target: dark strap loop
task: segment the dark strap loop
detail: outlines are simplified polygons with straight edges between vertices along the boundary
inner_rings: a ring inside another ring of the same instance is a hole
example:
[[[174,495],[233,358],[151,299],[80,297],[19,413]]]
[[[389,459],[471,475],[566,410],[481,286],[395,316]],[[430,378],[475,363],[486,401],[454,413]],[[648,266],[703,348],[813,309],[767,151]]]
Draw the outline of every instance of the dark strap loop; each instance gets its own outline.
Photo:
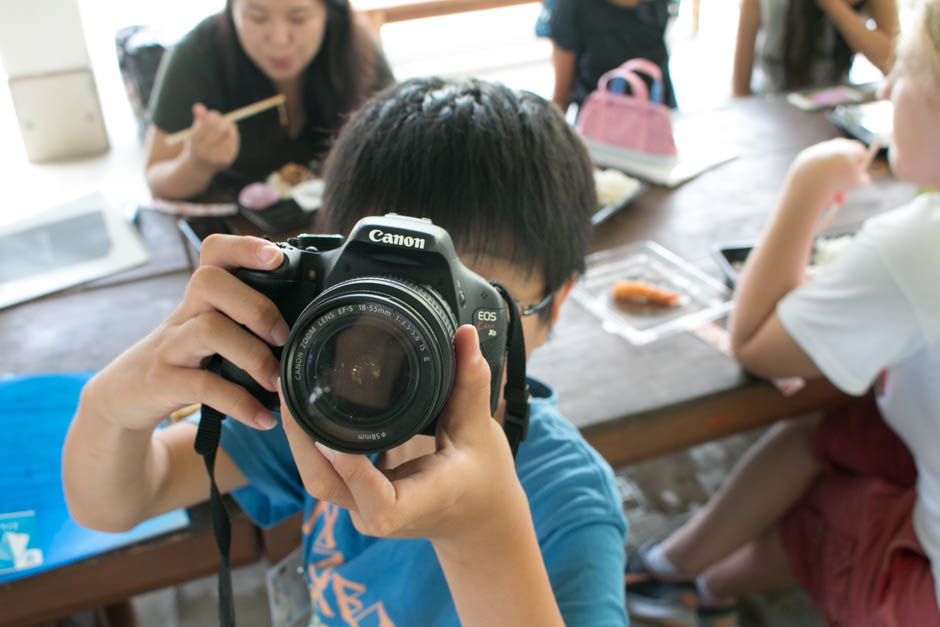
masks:
[[[231,528],[229,514],[214,477],[214,466],[221,434],[221,424],[226,416],[208,405],[203,404],[194,445],[196,452],[203,457],[210,481],[210,505],[214,534],[220,557],[220,563],[218,577],[219,607],[219,624],[224,627],[235,627],[230,558]],[[215,373],[220,373],[221,357],[215,354],[210,361],[208,370]]]
[[[500,282],[492,281],[491,284],[499,291],[507,305],[509,312],[509,331],[507,340],[506,383],[504,387],[505,410],[503,428],[515,458],[519,445],[527,436],[530,410],[529,404],[530,392],[526,379],[526,359],[524,335],[522,331],[521,320],[516,304],[505,287]]]

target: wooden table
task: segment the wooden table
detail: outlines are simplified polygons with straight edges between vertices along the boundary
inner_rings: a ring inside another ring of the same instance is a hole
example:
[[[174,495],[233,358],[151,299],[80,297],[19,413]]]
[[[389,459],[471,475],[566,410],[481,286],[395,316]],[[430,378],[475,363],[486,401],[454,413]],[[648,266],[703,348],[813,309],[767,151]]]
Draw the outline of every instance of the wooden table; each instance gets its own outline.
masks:
[[[218,572],[219,560],[208,505],[201,505],[190,510],[191,524],[188,528],[22,579],[0,584],[0,625],[7,626],[31,625],[118,602],[136,595]],[[261,559],[262,549],[258,530],[232,501],[229,508],[233,513],[230,559],[233,567],[254,563]]]
[[[528,372],[555,385],[562,413],[574,422],[613,466],[624,465],[792,416],[844,402],[845,397],[824,380],[809,381],[803,391],[786,398],[772,384],[749,377],[736,362],[689,332],[637,347],[604,331],[595,317],[569,298],[549,342],[534,353]],[[721,276],[710,250],[716,244],[757,239],[770,213],[791,161],[802,148],[841,133],[822,113],[807,113],[787,104],[783,96],[734,100],[720,109],[681,116],[676,122],[676,135],[690,135],[717,147],[731,146],[741,156],[674,189],[651,188],[628,208],[597,229],[591,249],[602,250],[645,239],[655,241],[717,278]],[[851,192],[828,233],[855,231],[864,219],[907,202],[915,192],[913,186],[893,179],[882,159],[878,162],[873,186]]]
[[[748,377],[731,359],[689,333],[681,333],[638,348],[603,331],[597,319],[575,302],[567,303],[549,342],[535,353],[529,371],[557,388],[562,410],[613,465],[622,465],[845,400],[825,381],[811,381],[803,391],[786,399],[771,384]],[[756,238],[771,210],[790,161],[802,147],[839,133],[823,115],[800,112],[780,98],[736,100],[717,110],[683,116],[676,122],[676,134],[691,134],[716,146],[735,146],[741,157],[672,190],[651,188],[630,207],[597,229],[591,248],[600,250],[651,238],[709,273],[719,276],[709,251],[715,243]],[[0,372],[17,374],[98,369],[161,322],[182,298],[190,270],[185,248],[171,217],[143,212],[140,227],[153,257],[147,266],[0,311]],[[98,606],[120,598],[214,572],[217,565],[210,527],[198,518],[190,529],[39,575],[0,586],[0,625],[19,624]],[[913,188],[884,175],[870,188],[851,193],[831,231],[854,229],[865,218],[900,204],[913,196]],[[258,559],[262,548],[249,522],[241,515],[236,522],[236,564]],[[268,555],[281,556],[297,530],[264,532]]]

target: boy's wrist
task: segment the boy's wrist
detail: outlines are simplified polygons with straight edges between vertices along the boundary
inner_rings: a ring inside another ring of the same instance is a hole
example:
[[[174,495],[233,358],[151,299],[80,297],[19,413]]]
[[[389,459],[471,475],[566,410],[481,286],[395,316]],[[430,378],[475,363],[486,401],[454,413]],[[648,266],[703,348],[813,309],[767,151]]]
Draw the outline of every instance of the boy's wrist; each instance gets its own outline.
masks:
[[[76,419],[92,425],[96,432],[111,434],[124,438],[131,437],[139,437],[142,442],[148,441],[159,420],[154,421],[153,425],[146,429],[134,428],[127,425],[122,417],[126,416],[129,408],[120,402],[120,397],[109,390],[107,382],[102,379],[100,373],[88,382],[81,392],[79,405],[76,415]]]
[[[500,555],[507,552],[511,553],[521,540],[534,532],[527,499],[521,485],[516,480],[515,485],[506,487],[506,492],[490,501],[489,511],[480,516],[471,516],[467,522],[449,532],[430,538],[433,546],[442,559],[448,558],[463,562],[464,557],[471,559],[479,559],[488,555]]]

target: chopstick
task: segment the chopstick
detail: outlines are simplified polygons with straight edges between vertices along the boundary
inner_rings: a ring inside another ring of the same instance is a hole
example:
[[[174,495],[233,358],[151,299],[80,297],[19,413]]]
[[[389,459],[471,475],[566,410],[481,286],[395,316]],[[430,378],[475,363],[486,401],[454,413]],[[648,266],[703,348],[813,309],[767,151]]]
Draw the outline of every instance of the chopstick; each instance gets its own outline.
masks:
[[[227,113],[223,117],[228,120],[237,121],[254,115],[274,107],[282,106],[286,100],[283,94],[282,93],[245,106]],[[183,141],[192,133],[192,127],[186,129],[167,135],[165,140],[168,145],[174,145]]]
[[[196,412],[202,406],[199,404],[192,404],[173,411],[169,416],[169,420],[172,422],[176,422]]]
[[[832,223],[840,207],[844,204],[845,198],[844,192],[839,192],[834,195],[832,202],[827,211],[820,220],[815,230],[816,235],[823,233]],[[870,167],[875,157],[879,151],[886,143],[885,138],[879,136],[874,138],[866,151],[864,166],[866,170]]]

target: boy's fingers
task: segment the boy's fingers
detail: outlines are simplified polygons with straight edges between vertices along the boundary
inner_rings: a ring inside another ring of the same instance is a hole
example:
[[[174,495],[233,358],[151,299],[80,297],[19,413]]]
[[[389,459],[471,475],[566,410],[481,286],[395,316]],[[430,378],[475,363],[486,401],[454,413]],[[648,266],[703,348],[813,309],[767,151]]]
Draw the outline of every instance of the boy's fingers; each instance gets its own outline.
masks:
[[[178,390],[177,396],[188,401],[197,400],[252,428],[266,430],[276,426],[276,419],[261,403],[244,388],[215,374],[205,370],[187,370],[180,373],[171,384],[174,389]]]
[[[167,349],[167,359],[170,363],[194,367],[199,367],[207,355],[217,354],[246,372],[255,381],[270,392],[275,392],[280,367],[278,362],[267,343],[220,312],[212,310],[188,319],[179,328],[179,334],[174,336],[178,341],[173,342]]]
[[[331,503],[353,511],[357,506],[349,490],[341,477],[316,445],[315,441],[297,424],[285,403],[282,392],[279,385],[280,405],[282,423],[290,445],[291,451],[306,490],[313,498]]]
[[[279,311],[272,301],[224,270],[214,266],[201,266],[194,274],[190,281],[184,300],[170,318],[180,324],[186,324],[192,319],[207,313],[218,311],[238,323],[244,325],[260,338],[275,346],[281,345],[286,341],[289,330]],[[211,334],[213,329],[212,325],[205,325],[196,329],[207,335]]]
[[[355,503],[355,509],[368,519],[374,519],[376,512],[385,512],[384,517],[391,517],[396,505],[395,488],[388,479],[373,463],[366,455],[344,453],[330,449],[321,444],[317,444],[318,449],[330,463],[337,474],[343,481]]]
[[[260,238],[249,236],[239,236],[220,234],[211,234],[202,243],[200,254],[200,265],[212,265],[227,269],[246,268],[262,270],[272,270],[278,267],[282,261],[283,255],[280,249],[269,241]]]
[[[413,525],[431,513],[441,509],[441,504],[453,505],[454,495],[458,493],[450,484],[451,476],[441,464],[438,455],[425,455],[393,470],[380,470],[365,456],[340,453],[326,449],[326,453],[337,472],[343,479],[355,503],[355,509],[351,513],[358,529],[365,534],[380,537],[414,537]]]
[[[491,377],[490,370],[480,351],[478,333],[472,326],[464,325],[459,328],[454,337],[456,364],[456,372],[454,384],[449,399],[441,417],[441,425],[452,438],[459,439],[461,435],[468,435],[474,424],[481,424],[481,417],[491,417],[490,408],[490,389]]]

